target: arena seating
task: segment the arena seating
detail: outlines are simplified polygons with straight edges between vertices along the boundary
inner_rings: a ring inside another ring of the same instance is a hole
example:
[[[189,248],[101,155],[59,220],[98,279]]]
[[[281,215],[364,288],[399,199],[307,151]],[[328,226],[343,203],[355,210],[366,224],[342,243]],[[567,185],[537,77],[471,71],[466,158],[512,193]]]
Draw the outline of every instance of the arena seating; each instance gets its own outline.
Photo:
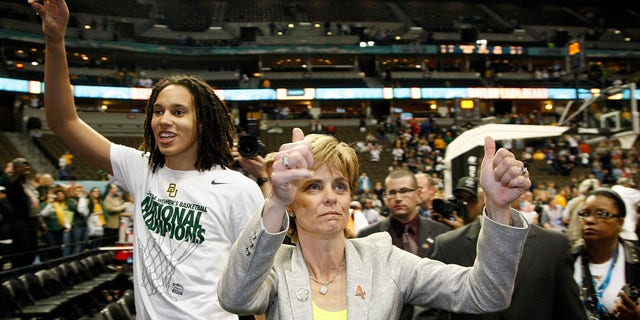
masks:
[[[17,271],[7,271],[0,273],[0,279],[2,286],[0,293],[0,302],[2,306],[0,314],[0,319],[110,319],[135,319],[135,307],[132,302],[133,296],[131,275],[129,269],[116,268],[113,251],[95,251],[54,261],[49,261]],[[114,315],[114,310],[110,313],[104,310],[113,310],[111,303],[115,304],[125,316],[108,318],[104,314]]]
[[[76,0],[67,2],[70,12],[79,13],[89,13],[97,15],[106,16],[135,17],[147,17],[153,7],[147,2],[124,0],[110,0],[110,5],[106,6],[98,6],[91,0]]]
[[[57,136],[53,134],[44,134],[38,139],[36,139],[37,146],[47,156],[55,167],[57,167],[59,157],[67,148],[61,139]],[[75,156],[73,162],[73,167],[71,172],[74,179],[79,180],[99,180],[102,178],[100,174],[102,168],[96,166],[81,156]],[[120,136],[109,136],[110,140],[115,143],[130,146],[135,148],[139,147],[142,141],[142,137]]]
[[[349,1],[333,0],[326,0],[324,1],[309,1],[305,3],[305,9],[308,14],[310,21],[334,21],[346,23],[350,23],[364,21],[387,22],[393,22],[400,21],[392,12],[385,1],[379,0],[353,0]]]
[[[19,151],[7,137],[4,132],[0,132],[0,150],[3,150],[0,153],[0,164],[4,165],[9,162],[13,159],[21,156]]]

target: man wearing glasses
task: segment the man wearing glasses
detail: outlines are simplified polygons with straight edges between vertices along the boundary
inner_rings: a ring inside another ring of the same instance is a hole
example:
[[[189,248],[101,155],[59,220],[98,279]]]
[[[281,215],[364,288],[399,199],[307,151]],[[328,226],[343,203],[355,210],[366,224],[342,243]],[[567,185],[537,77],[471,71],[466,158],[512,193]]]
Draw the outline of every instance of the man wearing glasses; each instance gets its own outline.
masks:
[[[428,218],[423,217],[418,214],[422,190],[418,185],[416,178],[413,172],[403,169],[399,169],[391,172],[385,179],[385,203],[390,212],[389,218],[370,225],[360,230],[357,237],[364,237],[373,233],[386,231],[391,235],[394,245],[421,257],[429,257],[433,249],[434,240],[437,235],[452,230],[448,226]],[[400,319],[413,319],[413,306],[407,305],[403,309]]]
[[[452,230],[445,225],[427,218],[421,217],[418,213],[421,200],[421,194],[423,190],[419,188],[413,172],[403,169],[399,169],[391,172],[385,179],[385,203],[391,214],[389,218],[370,225],[362,229],[358,234],[360,238],[376,232],[384,231],[389,232],[393,240],[393,244],[405,250],[413,253],[421,257],[428,257],[432,251],[432,245],[436,235]],[[409,239],[405,236],[408,232]]]

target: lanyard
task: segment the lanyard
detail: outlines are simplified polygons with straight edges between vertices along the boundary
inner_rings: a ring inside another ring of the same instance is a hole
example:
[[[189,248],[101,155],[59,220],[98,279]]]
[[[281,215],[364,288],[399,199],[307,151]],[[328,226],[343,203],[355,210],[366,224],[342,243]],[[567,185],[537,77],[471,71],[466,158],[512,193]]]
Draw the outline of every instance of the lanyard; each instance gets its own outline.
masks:
[[[596,293],[598,298],[597,311],[599,314],[608,313],[607,309],[602,303],[603,298],[603,294],[609,283],[610,282],[612,273],[617,260],[618,252],[618,245],[616,245],[613,255],[611,264],[607,274],[604,280],[601,284],[597,289]],[[592,277],[592,282],[593,280],[595,288],[596,284],[595,280]]]

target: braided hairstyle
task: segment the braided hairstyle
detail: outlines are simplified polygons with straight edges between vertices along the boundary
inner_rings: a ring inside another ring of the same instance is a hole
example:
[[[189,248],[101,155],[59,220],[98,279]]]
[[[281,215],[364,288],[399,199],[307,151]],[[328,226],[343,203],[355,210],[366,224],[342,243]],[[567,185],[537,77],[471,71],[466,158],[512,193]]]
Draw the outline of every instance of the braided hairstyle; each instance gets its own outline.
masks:
[[[194,166],[200,171],[208,170],[216,165],[229,168],[233,163],[231,152],[233,142],[236,137],[236,129],[229,108],[217,96],[212,87],[203,80],[195,76],[189,75],[174,75],[162,79],[155,84],[150,95],[147,105],[143,131],[143,142],[139,149],[145,152],[149,152],[149,164],[153,172],[165,165],[165,155],[161,153],[157,145],[151,126],[153,115],[153,107],[161,91],[169,85],[179,85],[185,87],[191,94],[194,101],[196,116],[196,126],[198,149],[198,156]]]

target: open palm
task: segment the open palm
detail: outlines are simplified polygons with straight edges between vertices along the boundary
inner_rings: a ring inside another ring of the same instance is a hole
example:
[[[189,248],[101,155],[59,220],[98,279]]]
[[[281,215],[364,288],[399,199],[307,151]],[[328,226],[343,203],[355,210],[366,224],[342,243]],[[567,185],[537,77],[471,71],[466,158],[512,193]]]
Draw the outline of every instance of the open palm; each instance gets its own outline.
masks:
[[[42,29],[46,37],[52,40],[59,40],[64,37],[69,17],[69,10],[64,0],[46,0],[42,3],[35,0],[29,0],[28,2],[42,19]]]

